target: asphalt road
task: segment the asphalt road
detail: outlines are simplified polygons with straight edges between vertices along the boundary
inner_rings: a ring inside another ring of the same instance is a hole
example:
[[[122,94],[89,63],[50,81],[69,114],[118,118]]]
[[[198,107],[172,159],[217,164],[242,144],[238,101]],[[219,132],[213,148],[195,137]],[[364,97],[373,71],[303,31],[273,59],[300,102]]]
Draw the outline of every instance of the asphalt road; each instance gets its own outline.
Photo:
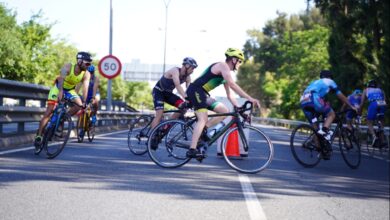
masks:
[[[193,161],[180,168],[172,169],[160,168],[149,159],[148,155],[138,156],[131,154],[127,147],[127,131],[109,133],[97,136],[93,143],[86,142],[79,144],[73,140],[56,159],[49,160],[42,156],[34,156],[32,146],[12,151],[0,151],[0,219],[138,219],[203,219],[252,219],[298,219],[302,220],[321,219],[376,219],[385,220],[389,219],[389,154],[372,157],[364,152],[361,165],[358,170],[352,170],[346,165],[337,150],[329,161],[322,161],[316,168],[303,168],[292,157],[289,146],[290,131],[280,128],[260,126],[268,134],[273,142],[275,150],[274,160],[266,170],[254,175],[241,174],[231,169],[224,160],[216,156],[215,147],[208,150],[209,157],[201,163]]]

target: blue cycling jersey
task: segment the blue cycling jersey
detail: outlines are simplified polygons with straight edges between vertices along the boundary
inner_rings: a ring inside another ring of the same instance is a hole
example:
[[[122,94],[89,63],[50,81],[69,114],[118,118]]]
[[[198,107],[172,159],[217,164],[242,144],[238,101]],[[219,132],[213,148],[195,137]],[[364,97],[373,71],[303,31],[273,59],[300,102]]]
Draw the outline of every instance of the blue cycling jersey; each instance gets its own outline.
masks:
[[[348,100],[352,106],[357,107],[359,107],[361,102],[362,97],[360,96],[361,95],[357,96],[353,94],[348,96]]]
[[[384,100],[384,96],[383,91],[379,88],[367,88],[366,91],[367,98],[369,102],[376,101],[382,101]]]
[[[304,93],[316,93],[322,98],[326,95],[331,91],[333,91],[337,94],[341,93],[341,92],[338,88],[336,83],[331,79],[327,78],[323,78],[312,82],[305,90]]]

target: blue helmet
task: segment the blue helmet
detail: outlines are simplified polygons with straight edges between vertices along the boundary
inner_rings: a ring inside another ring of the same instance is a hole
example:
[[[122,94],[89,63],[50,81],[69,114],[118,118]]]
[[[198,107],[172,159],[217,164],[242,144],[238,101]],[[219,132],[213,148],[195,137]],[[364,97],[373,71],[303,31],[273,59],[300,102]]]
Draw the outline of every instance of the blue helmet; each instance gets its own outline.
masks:
[[[358,89],[356,89],[355,91],[354,89],[353,95],[361,95],[362,94],[362,90]]]
[[[91,64],[88,68],[88,70],[90,73],[94,73],[95,71],[95,67],[92,65]]]

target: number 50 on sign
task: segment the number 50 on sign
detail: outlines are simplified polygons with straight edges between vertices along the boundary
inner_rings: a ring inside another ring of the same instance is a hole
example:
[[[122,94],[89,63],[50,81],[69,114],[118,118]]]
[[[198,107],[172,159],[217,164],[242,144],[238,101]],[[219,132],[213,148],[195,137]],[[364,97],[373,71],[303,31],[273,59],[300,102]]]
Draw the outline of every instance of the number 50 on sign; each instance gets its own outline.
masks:
[[[116,57],[112,55],[107,55],[100,60],[98,67],[101,74],[102,75],[106,78],[111,79],[115,77],[120,74],[122,66],[120,60]]]

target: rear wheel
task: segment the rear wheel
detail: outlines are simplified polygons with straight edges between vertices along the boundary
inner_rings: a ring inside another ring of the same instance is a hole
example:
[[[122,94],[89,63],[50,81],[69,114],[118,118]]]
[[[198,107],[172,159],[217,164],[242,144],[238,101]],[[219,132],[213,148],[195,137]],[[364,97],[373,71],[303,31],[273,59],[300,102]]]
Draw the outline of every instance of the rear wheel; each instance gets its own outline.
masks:
[[[361,159],[361,155],[360,144],[357,137],[349,130],[345,128],[342,128],[340,132],[341,136],[339,139],[339,145],[341,153],[343,158],[346,163],[350,168],[355,169],[359,167]]]
[[[186,157],[186,152],[188,151],[192,138],[192,127],[188,126],[185,122],[178,120],[169,120],[161,123],[152,130],[148,142],[148,152],[151,159],[159,166],[166,168],[174,168],[182,166],[187,163],[191,159]]]
[[[237,127],[230,128],[225,134],[223,138],[222,145],[222,152],[225,160],[229,166],[238,171],[244,173],[251,173],[249,174],[257,173],[263,170],[269,166],[273,158],[274,151],[273,146],[269,138],[260,130],[252,126],[248,126],[243,127],[243,132],[240,134]]]
[[[55,125],[52,126],[45,131],[44,138],[43,146],[46,152],[47,156],[48,159],[52,159],[59,155],[61,153],[65,146],[69,138],[72,128],[72,122],[71,117],[68,113],[64,114],[60,120],[61,121],[56,131],[55,129]]]
[[[138,117],[135,122],[130,125],[130,129],[129,129],[127,141],[128,143],[128,147],[130,151],[131,152],[136,155],[142,155],[146,153],[147,151],[147,144],[149,136],[150,130],[150,125],[153,118],[152,116],[145,115]]]
[[[317,135],[315,130],[311,125],[301,124],[293,130],[290,140],[290,145],[293,156],[298,163],[305,167],[309,168],[314,167],[320,162],[321,156],[321,152],[320,141]]]

